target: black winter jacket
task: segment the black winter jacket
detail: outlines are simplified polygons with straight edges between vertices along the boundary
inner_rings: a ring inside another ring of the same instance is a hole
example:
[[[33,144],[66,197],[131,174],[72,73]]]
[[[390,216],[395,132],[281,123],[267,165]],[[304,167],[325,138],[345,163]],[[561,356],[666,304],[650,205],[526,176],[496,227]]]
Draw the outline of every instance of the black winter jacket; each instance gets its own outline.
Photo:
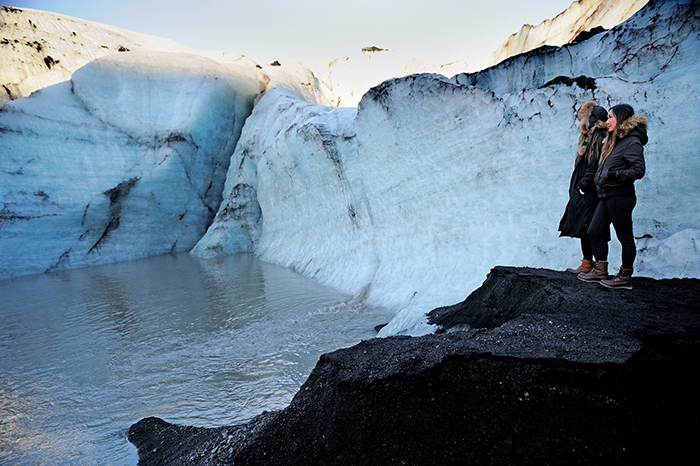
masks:
[[[560,236],[567,236],[579,238],[584,238],[594,211],[599,201],[596,192],[594,177],[598,167],[598,160],[602,143],[602,137],[596,147],[593,147],[590,160],[583,154],[577,156],[569,187],[569,199],[559,225]],[[604,122],[599,122],[600,125],[604,128]]]
[[[616,144],[612,151],[603,163],[599,165],[595,175],[595,182],[598,196],[601,198],[633,194],[635,193],[634,182],[645,175],[645,164],[643,147],[648,141],[647,130],[648,118],[638,115],[634,115],[620,124]]]

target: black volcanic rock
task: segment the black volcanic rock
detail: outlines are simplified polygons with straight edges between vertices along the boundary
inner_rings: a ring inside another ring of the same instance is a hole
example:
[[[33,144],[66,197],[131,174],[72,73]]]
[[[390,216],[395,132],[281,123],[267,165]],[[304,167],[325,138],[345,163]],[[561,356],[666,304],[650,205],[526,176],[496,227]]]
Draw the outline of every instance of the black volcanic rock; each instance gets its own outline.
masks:
[[[575,78],[564,76],[559,76],[555,78],[544,84],[541,88],[560,84],[564,84],[568,86],[575,84],[582,89],[594,90],[597,88],[596,83],[594,78],[584,76],[580,76]]]
[[[577,43],[582,42],[596,35],[606,31],[606,29],[602,26],[597,26],[589,30],[585,31],[578,34],[571,42],[573,44]]]
[[[496,267],[480,288],[461,304],[432,311],[429,316],[442,333],[418,338],[402,337],[375,339],[322,356],[312,374],[286,409],[257,417],[244,425],[212,429],[176,426],[154,418],[144,419],[130,428],[129,438],[139,449],[140,464],[235,465],[425,465],[482,464],[505,465],[673,463],[693,453],[700,429],[700,410],[694,373],[700,362],[700,281],[692,279],[656,280],[634,277],[634,291],[614,290],[577,280],[575,275],[547,270]]]
[[[544,269],[496,267],[488,274],[486,281],[463,302],[452,306],[437,308],[428,314],[429,322],[438,326],[438,333],[457,328],[494,328],[515,320],[524,315],[566,315],[567,320],[579,327],[579,332],[586,330],[598,331],[605,328],[608,337],[615,332],[628,338],[635,338],[642,330],[646,333],[674,331],[680,331],[679,325],[687,325],[686,319],[700,314],[700,281],[693,279],[676,279],[658,280],[642,277],[633,277],[633,290],[613,290],[594,284],[580,282],[575,275]]]

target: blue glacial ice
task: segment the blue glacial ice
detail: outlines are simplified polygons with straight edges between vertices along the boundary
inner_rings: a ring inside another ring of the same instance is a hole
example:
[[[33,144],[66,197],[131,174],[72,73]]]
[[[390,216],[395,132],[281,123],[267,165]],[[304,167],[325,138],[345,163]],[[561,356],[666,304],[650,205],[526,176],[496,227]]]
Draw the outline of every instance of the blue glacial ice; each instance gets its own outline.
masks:
[[[563,268],[578,261],[580,252],[577,240],[558,237],[557,225],[567,200],[568,179],[573,165],[579,126],[574,113],[585,102],[592,99],[607,107],[625,101],[650,119],[650,142],[646,147],[648,175],[637,184],[639,202],[635,212],[635,232],[640,250],[636,274],[658,277],[700,277],[700,219],[693,194],[699,192],[700,134],[692,128],[699,110],[700,87],[694,77],[698,75],[698,17],[687,14],[688,4],[669,2],[641,10],[626,23],[586,41],[554,50],[516,57],[476,75],[459,75],[452,79],[424,74],[386,81],[365,94],[357,109],[334,109],[310,104],[285,92],[265,94],[247,122],[229,169],[223,203],[212,225],[192,253],[205,256],[253,250],[261,259],[288,267],[347,293],[367,292],[367,301],[395,309],[398,315],[380,334],[430,332],[423,315],[432,308],[461,301],[480,284],[491,267],[501,265]],[[578,77],[585,74],[595,79],[592,87],[571,83],[547,84],[558,76]],[[610,255],[613,268],[619,257],[619,244],[613,239]],[[600,65],[590,58],[602,56]]]
[[[142,257],[174,251],[188,251],[200,239],[218,208],[228,164],[244,122],[265,86],[253,67],[219,63],[205,58],[178,54],[145,52],[112,55],[98,59],[75,72],[71,80],[40,90],[29,97],[6,104],[0,111],[0,196],[2,203],[0,211],[0,278]]]
[[[394,310],[398,314],[380,334],[430,332],[424,312],[463,300],[495,265],[565,268],[579,257],[578,240],[558,238],[557,224],[564,208],[578,133],[575,111],[591,98],[607,107],[625,101],[650,119],[646,177],[637,183],[638,202],[634,219],[639,251],[636,274],[658,277],[700,277],[700,216],[697,209],[700,135],[693,126],[700,108],[698,17],[690,3],[668,1],[651,4],[619,26],[579,43],[518,56],[476,74],[452,77],[424,74],[389,80],[366,92],[357,108],[340,108],[316,77],[302,67],[256,67],[248,63],[222,63],[195,55],[144,52],[104,56],[77,71],[70,80],[3,106],[0,113],[0,278],[188,250],[203,258],[250,250],[263,260],[293,269],[324,284]],[[613,268],[620,249],[613,239],[610,255]]]

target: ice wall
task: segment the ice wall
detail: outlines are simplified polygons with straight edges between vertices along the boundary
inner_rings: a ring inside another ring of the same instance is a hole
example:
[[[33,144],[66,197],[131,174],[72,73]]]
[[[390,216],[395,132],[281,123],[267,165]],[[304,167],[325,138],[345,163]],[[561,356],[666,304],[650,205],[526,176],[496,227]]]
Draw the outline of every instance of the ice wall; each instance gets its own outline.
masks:
[[[675,57],[679,50],[696,47],[692,35],[697,29],[696,7],[689,1],[662,0],[642,9],[630,19],[607,33],[598,34],[579,44],[566,45],[558,49],[546,48],[509,58],[497,66],[472,74],[460,74],[455,77],[458,83],[472,85],[492,91],[499,96],[516,93],[525,89],[538,88],[561,76],[572,78],[583,76],[600,80],[607,79],[618,79],[621,87],[627,83],[637,88],[648,87],[654,89],[659,86],[652,86],[652,81],[664,75],[666,82],[676,79],[677,75],[685,73],[685,67],[694,65],[681,60],[688,60],[687,56]],[[590,87],[596,85],[590,82],[580,81],[579,85]],[[677,4],[680,12],[669,18]],[[686,11],[685,17],[680,11]]]
[[[0,93],[0,106],[8,101],[27,96],[38,89],[69,80],[73,72],[95,59],[111,54],[132,51],[164,51],[197,54],[201,53],[170,40],[138,33],[107,25],[55,13],[23,8],[4,7],[0,8]],[[222,61],[247,60],[243,56],[221,56]]]
[[[45,88],[24,99],[11,102],[0,108],[0,279],[50,270],[131,259],[174,251],[187,251],[201,238],[219,206],[229,161],[246,117],[265,88],[262,72],[251,66],[218,63],[198,56],[160,52],[133,52],[102,57],[77,71],[70,81]]]
[[[637,273],[657,277],[700,276],[700,219],[693,194],[699,192],[700,134],[690,127],[699,110],[698,64],[700,19],[696,2],[655,2],[622,25],[582,43],[516,57],[477,75],[460,75],[452,79],[434,75],[418,75],[390,80],[370,90],[363,98],[355,115],[353,110],[313,106],[285,93],[269,93],[262,99],[247,122],[230,168],[223,202],[214,223],[193,252],[207,256],[252,249],[264,260],[284,265],[347,292],[365,293],[369,301],[401,310],[381,334],[427,332],[422,314],[435,307],[460,301],[479,285],[492,265],[508,265],[561,268],[575,264],[580,255],[578,240],[558,238],[557,226],[567,200],[567,191],[578,135],[577,108],[592,98],[606,106],[625,101],[650,118],[650,141],[646,148],[648,175],[637,184],[639,201],[635,214],[635,234],[640,237]],[[610,255],[613,268],[620,250],[614,245]],[[546,85],[557,76],[567,77]]]
[[[206,258],[238,251],[255,251],[260,258],[282,265],[346,292],[356,292],[371,281],[376,269],[374,254],[373,229],[363,186],[363,175],[358,160],[357,143],[353,125],[357,110],[350,108],[336,108],[314,105],[283,89],[276,89],[267,93],[254,109],[233,156],[224,192],[224,200],[211,227],[192,252]]]
[[[489,57],[488,66],[492,66],[508,58],[546,45],[553,46],[560,46],[572,42],[581,34],[598,28],[609,29],[626,20],[648,3],[648,0],[579,0],[573,2],[569,8],[552,19],[546,20],[536,26],[526,24],[516,33],[512,35],[497,49]]]
[[[558,46],[570,43],[582,34],[595,28],[609,29],[623,22],[644,6],[648,0],[580,0],[573,2],[568,9],[552,19],[544,21],[536,26],[524,25],[519,32],[511,36],[489,56],[485,54],[477,56],[463,57],[456,62],[439,64],[420,61],[399,52],[375,47],[366,47],[356,52],[335,59],[324,68],[316,71],[316,75],[324,82],[337,98],[340,106],[356,106],[367,91],[371,88],[390,78],[419,73],[437,73],[447,76],[452,76],[457,73],[472,72],[495,64],[505,59],[545,45]]]
[[[479,69],[462,60],[444,64],[427,63],[393,50],[383,49],[376,47],[366,47],[357,52],[335,59],[322,69],[315,72],[318,77],[332,92],[337,99],[338,105],[346,107],[356,107],[364,94],[371,88],[390,78],[399,77],[419,73],[439,73],[444,75],[451,76],[459,72],[472,71]]]

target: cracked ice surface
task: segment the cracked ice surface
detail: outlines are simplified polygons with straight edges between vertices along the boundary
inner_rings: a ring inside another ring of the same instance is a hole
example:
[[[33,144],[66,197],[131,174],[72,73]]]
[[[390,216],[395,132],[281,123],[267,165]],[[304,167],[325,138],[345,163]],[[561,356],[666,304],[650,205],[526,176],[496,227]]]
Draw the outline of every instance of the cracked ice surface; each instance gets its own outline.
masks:
[[[260,73],[252,66],[218,63],[207,58],[164,52],[133,52],[102,57],[75,72],[71,80],[40,90],[29,97],[6,104],[0,111],[0,266],[0,279],[55,269],[132,259],[174,251],[187,251],[200,239],[219,205],[229,161],[245,119],[264,87]]]
[[[638,241],[637,274],[655,277],[698,277],[700,222],[694,194],[700,191],[699,133],[693,128],[700,106],[698,20],[697,6],[684,2],[656,2],[623,25],[577,45],[509,60],[476,76],[459,75],[453,81],[437,75],[419,75],[387,81],[366,93],[357,112],[311,105],[284,93],[267,93],[247,122],[230,168],[222,205],[215,221],[194,252],[208,256],[252,249],[264,260],[287,266],[345,292],[367,292],[368,301],[395,309],[400,312],[380,334],[430,332],[423,315],[433,308],[461,301],[482,282],[491,267],[501,265],[565,268],[580,258],[578,240],[558,238],[557,226],[567,200],[567,190],[579,132],[575,112],[586,100],[595,99],[607,107],[625,101],[650,118],[646,177],[637,183],[638,203],[634,216],[636,236],[651,235]],[[575,77],[585,73],[596,78],[594,90],[563,84],[540,87],[556,76]],[[619,244],[613,239],[609,256],[613,267],[619,262]],[[601,65],[589,64],[600,53]]]
[[[645,7],[629,19],[605,33],[598,34],[581,43],[566,45],[560,48],[549,47],[523,54],[507,59],[498,65],[476,73],[455,75],[456,81],[461,84],[467,84],[490,90],[499,96],[521,92],[522,90],[541,87],[558,76],[578,77],[582,75],[596,78],[610,76],[632,85],[653,80],[663,75],[668,69],[689,64],[686,47],[691,47],[690,53],[695,51],[698,19],[697,5],[685,0],[667,0]]]
[[[285,89],[273,89],[262,98],[247,121],[229,169],[223,201],[215,220],[205,236],[193,250],[194,254],[205,257],[255,249],[260,258],[289,268],[346,292],[356,292],[370,282],[376,268],[372,238],[373,230],[363,191],[355,134],[352,127],[357,109],[335,108],[310,104]]]
[[[598,27],[609,29],[624,21],[647,4],[649,0],[580,0],[572,3],[569,8],[555,17],[544,21],[537,26],[523,25],[519,32],[512,35],[497,49],[489,56],[488,66],[496,64],[509,57],[523,53],[545,45],[554,46],[560,46],[572,42],[582,33]]]

